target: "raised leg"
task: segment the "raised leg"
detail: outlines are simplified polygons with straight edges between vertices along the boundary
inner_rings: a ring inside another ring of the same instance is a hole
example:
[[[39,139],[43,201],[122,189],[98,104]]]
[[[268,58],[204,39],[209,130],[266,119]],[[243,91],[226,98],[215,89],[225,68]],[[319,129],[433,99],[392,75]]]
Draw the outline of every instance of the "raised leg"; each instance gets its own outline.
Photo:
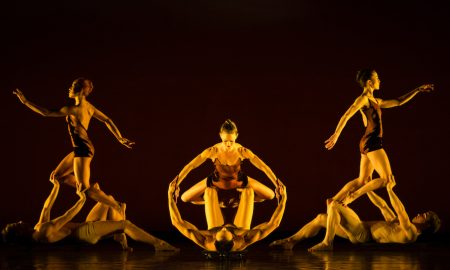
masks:
[[[113,197],[106,194],[99,188],[90,185],[90,163],[93,158],[87,157],[75,157],[73,163],[75,176],[77,180],[83,184],[83,187],[87,189],[86,193],[89,197],[98,202],[103,203],[107,205],[112,207],[124,215],[124,212],[121,205]]]
[[[372,191],[380,188],[386,186],[389,178],[393,176],[389,160],[386,153],[383,148],[375,151],[367,153],[367,156],[375,170],[379,175],[380,177],[372,180],[367,183],[363,186],[351,194],[350,198],[346,202],[347,204],[355,200],[359,197],[370,191]]]
[[[354,192],[361,187],[370,180],[374,170],[374,168],[371,163],[367,155],[361,155],[360,166],[360,170],[358,178],[355,179],[347,183],[332,199],[333,200],[342,202],[349,194],[350,193]]]

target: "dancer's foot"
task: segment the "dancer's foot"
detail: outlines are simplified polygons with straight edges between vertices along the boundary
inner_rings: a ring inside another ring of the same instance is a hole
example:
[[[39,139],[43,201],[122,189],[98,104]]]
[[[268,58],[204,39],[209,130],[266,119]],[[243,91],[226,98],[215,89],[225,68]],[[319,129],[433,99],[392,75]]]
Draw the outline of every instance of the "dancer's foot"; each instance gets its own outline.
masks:
[[[134,249],[128,246],[127,238],[125,233],[121,233],[119,234],[114,234],[113,239],[121,244],[123,250],[126,251],[132,252],[133,250]]]
[[[333,245],[331,244],[327,244],[323,242],[320,243],[308,249],[309,252],[322,251],[332,251],[333,249]]]
[[[123,203],[119,203],[119,207],[118,210],[117,210],[122,217],[123,220],[126,220],[126,203],[122,202]]]
[[[179,251],[179,249],[162,240],[161,240],[156,244],[154,245],[155,251],[169,251],[174,252]]]
[[[281,248],[287,250],[292,250],[292,249],[296,243],[290,238],[286,238],[286,239],[277,240],[272,242],[269,246],[269,247],[276,248]]]

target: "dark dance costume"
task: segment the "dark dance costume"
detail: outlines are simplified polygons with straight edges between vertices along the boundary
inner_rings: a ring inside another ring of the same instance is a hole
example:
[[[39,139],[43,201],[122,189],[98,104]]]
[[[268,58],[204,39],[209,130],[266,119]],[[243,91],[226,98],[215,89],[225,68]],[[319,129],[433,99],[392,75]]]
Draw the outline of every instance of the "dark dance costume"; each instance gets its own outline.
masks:
[[[74,154],[75,152],[75,157],[93,157],[95,152],[94,147],[88,136],[87,131],[81,123],[75,118],[75,120],[69,115],[65,118],[68,125],[68,130],[71,138],[73,149]]]
[[[367,124],[364,136],[362,138],[360,141],[360,151],[363,155],[373,151],[378,150],[383,148],[382,141],[382,137],[383,133],[381,117],[381,110],[378,104],[374,103],[369,99],[369,107],[362,108],[362,111],[366,117],[367,121]]]
[[[233,208],[235,208],[239,206],[241,192],[240,192],[235,188],[227,190],[219,188],[214,185],[214,182],[223,181],[229,181],[236,180],[243,183],[240,187],[245,188],[248,184],[248,177],[241,170],[241,165],[242,161],[240,158],[235,165],[230,165],[222,164],[217,157],[214,161],[215,171],[207,177],[207,187],[216,187],[218,195],[219,202],[222,209],[222,215],[224,219],[225,223],[233,223],[236,212]]]

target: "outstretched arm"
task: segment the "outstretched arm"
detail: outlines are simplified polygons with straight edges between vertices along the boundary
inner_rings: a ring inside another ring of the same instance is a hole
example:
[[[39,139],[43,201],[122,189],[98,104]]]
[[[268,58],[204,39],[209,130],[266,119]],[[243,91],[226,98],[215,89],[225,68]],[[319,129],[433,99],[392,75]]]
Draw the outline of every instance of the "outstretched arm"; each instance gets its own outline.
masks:
[[[329,151],[333,148],[337,141],[340,135],[348,120],[358,111],[362,108],[365,103],[365,96],[361,95],[354,102],[347,110],[341,118],[338,124],[334,133],[330,138],[325,141],[325,146]]]
[[[390,200],[391,204],[393,207],[397,215],[400,225],[400,226],[407,236],[409,238],[413,238],[412,225],[412,223],[411,223],[408,215],[403,204],[394,192],[393,188],[396,184],[394,179],[392,177],[388,182],[387,186],[387,190]]]
[[[35,112],[43,116],[48,117],[61,117],[69,115],[69,107],[66,106],[57,111],[53,111],[37,105],[29,101],[19,89],[13,90],[13,94],[16,95],[23,104]]]
[[[249,159],[249,160],[255,167],[264,172],[274,185],[276,188],[277,186],[277,178],[269,166],[268,166],[257,156],[250,150],[246,148],[242,147],[241,153],[243,157]]]
[[[81,183],[77,183],[77,189],[76,194],[79,196],[79,200],[75,203],[73,207],[69,209],[66,213],[59,217],[54,219],[51,221],[53,224],[56,230],[58,230],[73,219],[76,214],[80,211],[86,200],[86,196],[84,192],[84,191],[85,190],[81,191],[82,185]]]
[[[59,190],[59,186],[60,188],[59,182],[54,177],[49,180],[53,183],[53,187],[48,197],[45,202],[43,207],[41,211],[40,217],[38,223],[35,225],[37,226],[40,224],[50,221],[50,215],[51,209],[57,197]]]
[[[203,248],[205,248],[204,244],[206,239],[194,225],[188,222],[183,220],[179,211],[176,204],[176,200],[178,196],[179,192],[179,188],[177,182],[177,177],[169,185],[168,194],[169,210],[172,224],[185,236],[191,240],[195,243]]]
[[[192,170],[196,168],[205,162],[207,159],[212,157],[212,156],[215,152],[216,151],[214,147],[210,147],[197,156],[182,169],[177,178],[177,185],[181,184],[181,183],[191,170]]]
[[[379,208],[386,221],[390,222],[396,219],[396,216],[392,210],[388,205],[385,200],[378,195],[373,191],[370,191],[366,193],[368,196],[370,200],[375,206]]]
[[[128,148],[132,148],[132,146],[136,143],[128,139],[123,137],[122,136],[119,130],[112,120],[98,109],[94,107],[94,112],[93,116],[100,121],[103,122],[120,143],[127,147]]]
[[[280,194],[281,199],[270,220],[255,227],[248,231],[244,236],[245,241],[247,246],[258,241],[263,239],[266,237],[280,225],[284,212],[287,198],[286,187],[278,179],[277,188],[277,193]]]
[[[430,92],[434,90],[434,84],[426,84],[421,86],[420,86],[406,94],[401,96],[396,99],[384,100],[379,99],[381,108],[390,108],[403,105],[409,101],[420,92]]]

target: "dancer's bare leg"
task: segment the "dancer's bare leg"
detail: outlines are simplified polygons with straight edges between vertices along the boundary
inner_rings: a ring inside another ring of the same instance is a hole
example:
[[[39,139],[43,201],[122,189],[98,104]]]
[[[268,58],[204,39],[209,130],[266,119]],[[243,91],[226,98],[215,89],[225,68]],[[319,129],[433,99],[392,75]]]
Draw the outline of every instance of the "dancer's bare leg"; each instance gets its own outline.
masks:
[[[83,188],[87,189],[86,193],[89,197],[98,202],[103,203],[107,205],[112,207],[124,215],[124,210],[121,205],[113,197],[106,194],[100,189],[90,185],[90,163],[93,158],[87,157],[75,157],[73,163],[75,176],[77,180],[83,184]]]
[[[338,235],[344,238],[348,239],[353,243],[357,243],[368,240],[359,238],[357,234],[362,232],[366,230],[364,227],[362,222],[354,211],[348,207],[343,205],[339,202],[333,201],[328,205],[327,214],[326,234],[322,242],[307,250],[312,252],[317,251],[327,251],[333,249],[333,243],[335,235]]]
[[[271,247],[281,247],[287,250],[291,250],[298,242],[308,238],[311,238],[317,235],[322,228],[326,228],[327,224],[327,214],[323,213],[318,215],[311,221],[302,227],[298,232],[291,236],[287,238],[275,241],[270,244]],[[337,236],[345,237],[345,232],[339,227],[336,232]]]
[[[248,176],[249,186],[253,189],[254,193],[254,202],[261,202],[265,200],[269,200],[274,199],[275,195],[274,191],[260,182]]]
[[[255,197],[253,189],[250,187],[246,187],[241,190],[240,200],[237,212],[234,221],[234,225],[235,225],[239,228],[250,230],[251,223],[253,214],[254,204],[254,197]]]
[[[76,183],[77,183],[76,179],[74,175],[74,168],[73,164],[74,160],[74,153],[72,152],[65,157],[63,159],[58,165],[55,170],[51,173],[51,178],[57,179],[60,183],[63,183],[75,188],[76,188]]]
[[[203,195],[207,186],[207,179],[203,179],[203,180],[197,183],[186,191],[181,195],[181,200],[184,202],[192,202],[190,203],[201,205],[205,203],[202,195]],[[252,178],[248,177],[249,185],[253,188],[255,196],[254,197],[255,202],[261,202],[265,200],[270,200],[274,198],[275,194],[273,190],[256,180]]]
[[[86,222],[104,221],[109,220],[116,221],[120,221],[125,220],[121,214],[111,207],[105,204],[101,203],[97,203],[91,210],[86,218]],[[127,240],[125,233],[121,232],[113,235],[113,239],[121,244],[123,250],[132,251],[132,247],[131,249],[128,245]],[[92,187],[99,188],[99,185],[97,183]],[[126,206],[124,203],[124,207]]]
[[[354,192],[349,197],[345,202],[346,204],[350,203],[366,193],[380,188],[386,186],[389,179],[393,176],[389,160],[386,153],[383,148],[378,150],[367,153],[367,156],[375,170],[379,175],[380,177],[372,180]]]
[[[202,195],[204,194],[205,190],[207,187],[207,179],[205,178],[190,188],[181,195],[181,200],[184,202],[191,202],[191,203],[200,205],[205,204],[205,201]]]
[[[156,251],[177,251],[178,249],[172,246],[163,240],[156,238],[130,222],[126,220],[119,221],[107,220],[105,221],[98,221],[94,222],[94,229],[99,237],[105,237],[109,235],[120,233],[122,232],[129,236],[134,240],[146,243],[154,246]],[[102,211],[106,208],[112,209],[111,207],[103,205],[94,211]],[[118,212],[116,217],[122,217]],[[100,213],[96,213],[97,216]]]
[[[217,189],[213,187],[207,187],[205,190],[204,194],[205,206],[205,213],[207,224],[208,229],[221,226],[224,225],[224,219],[222,213],[219,202]]]
[[[370,161],[370,159],[366,156],[368,155],[361,154],[360,167],[359,177],[347,183],[332,199],[333,200],[342,202],[346,196],[360,188],[366,183],[370,180],[374,170],[374,168]]]

